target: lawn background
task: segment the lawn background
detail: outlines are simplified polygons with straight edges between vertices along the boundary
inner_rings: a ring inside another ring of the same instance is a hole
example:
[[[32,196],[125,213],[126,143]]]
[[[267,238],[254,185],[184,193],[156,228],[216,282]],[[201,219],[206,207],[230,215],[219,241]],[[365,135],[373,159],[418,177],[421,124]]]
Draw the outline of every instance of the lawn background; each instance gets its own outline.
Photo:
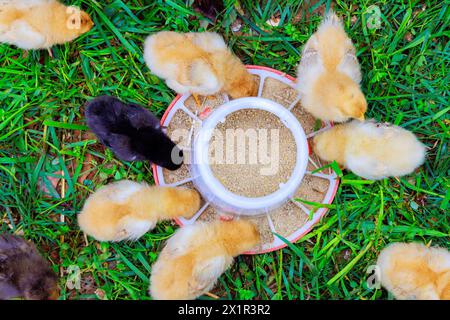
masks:
[[[302,46],[316,28],[329,1],[227,1],[225,12],[214,25],[180,0],[154,1],[144,0],[116,1],[69,1],[88,10],[96,24],[95,28],[72,43],[53,47],[54,60],[44,51],[30,51],[26,57],[21,50],[0,44],[0,231],[13,231],[35,242],[61,276],[62,299],[150,299],[147,290],[151,267],[163,245],[177,227],[170,223],[163,223],[135,243],[108,244],[85,238],[76,225],[76,215],[89,193],[108,182],[124,179],[154,182],[149,164],[120,162],[85,129],[83,104],[92,97],[108,93],[146,106],[160,117],[175,95],[160,79],[151,75],[142,58],[142,45],[146,35],[160,30],[197,31],[207,30],[220,32],[238,56],[247,64],[268,66],[294,75]],[[346,29],[356,45],[364,76],[362,86],[369,103],[368,118],[394,123],[414,132],[429,147],[427,161],[415,174],[399,179],[389,179],[372,183],[345,171],[333,206],[321,223],[292,247],[264,255],[239,257],[236,264],[222,276],[213,294],[226,299],[381,299],[393,298],[384,291],[366,288],[366,269],[375,262],[378,252],[388,243],[399,241],[416,241],[449,247],[449,110],[449,4],[445,1],[336,1],[333,6],[344,21]],[[69,274],[75,274],[78,267],[81,272],[81,290],[70,290],[64,286]],[[368,7],[375,5],[381,10],[380,28],[372,28]],[[265,22],[273,18],[280,18],[279,27],[272,27]],[[231,31],[238,24],[235,19],[243,21],[240,32]]]

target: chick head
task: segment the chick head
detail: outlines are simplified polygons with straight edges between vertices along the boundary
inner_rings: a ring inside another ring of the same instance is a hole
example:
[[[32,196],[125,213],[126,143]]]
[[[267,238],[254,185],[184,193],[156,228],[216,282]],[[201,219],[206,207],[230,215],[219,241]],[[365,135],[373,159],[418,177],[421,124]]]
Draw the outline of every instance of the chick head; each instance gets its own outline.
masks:
[[[367,109],[367,102],[364,95],[361,90],[359,85],[346,75],[341,73],[328,73],[319,78],[315,85],[315,95],[314,99],[318,105],[322,105],[323,110],[329,114],[325,117],[325,120],[340,122],[344,122],[351,118],[363,121],[364,119],[364,115]]]
[[[153,163],[169,170],[174,171],[178,169],[182,166],[184,158],[183,152],[161,129],[148,128],[146,131],[140,130],[140,138],[135,141],[133,139],[131,142],[132,149],[138,153],[143,155]]]
[[[221,222],[220,227],[222,230],[222,237],[229,251],[230,255],[234,256],[240,254],[253,248],[259,244],[260,240],[260,235],[259,231],[256,226],[252,223],[248,221],[244,220],[235,220],[228,222]]]
[[[312,141],[312,147],[315,153],[322,159],[326,161],[336,161],[340,164],[344,164],[344,159],[346,140],[346,136],[341,127],[338,125],[326,131],[320,133],[315,136]]]
[[[234,99],[246,97],[252,97],[257,95],[258,91],[258,83],[252,74],[247,72],[240,77],[238,77],[234,80],[232,85],[226,92]]]
[[[83,34],[91,30],[94,25],[94,23],[88,13],[82,11],[78,8],[74,7],[69,7],[66,12],[67,17],[66,28],[70,34],[71,33],[75,37]]]
[[[44,269],[38,268],[38,265],[34,265],[32,268],[30,267],[30,272],[23,278],[19,280],[19,285],[23,291],[23,297],[27,300],[56,300],[60,294],[58,292],[57,277],[50,269],[45,266],[44,265]]]
[[[91,30],[94,25],[94,23],[88,13],[82,11],[80,15],[81,23],[81,32],[84,33],[85,33]]]

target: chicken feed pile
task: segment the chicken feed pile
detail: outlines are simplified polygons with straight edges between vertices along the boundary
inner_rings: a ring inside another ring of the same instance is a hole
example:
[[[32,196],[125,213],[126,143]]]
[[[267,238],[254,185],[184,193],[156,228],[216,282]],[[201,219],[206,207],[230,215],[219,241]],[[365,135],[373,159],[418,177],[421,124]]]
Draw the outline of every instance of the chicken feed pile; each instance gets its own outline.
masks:
[[[287,154],[290,156],[284,157],[278,156],[276,160],[279,166],[277,174],[270,174],[264,175],[260,173],[271,169],[262,161],[257,161],[256,157],[261,150],[258,150],[258,143],[252,144],[249,136],[244,137],[245,147],[243,155],[247,157],[241,164],[239,163],[228,164],[223,161],[217,161],[219,157],[215,157],[215,151],[213,147],[217,141],[211,141],[209,153],[210,158],[209,161],[213,174],[227,190],[242,196],[253,198],[266,196],[275,192],[279,189],[281,185],[287,182],[293,171],[295,164],[296,146],[294,138],[292,134],[277,117],[267,111],[249,109],[235,112],[231,114],[227,117],[225,122],[217,126],[218,133],[219,138],[226,137],[227,130],[254,130],[255,133],[260,130],[270,130],[275,129],[277,134],[277,139],[270,139],[266,134],[267,144],[262,157],[269,159],[271,151],[280,146],[277,155],[283,155]],[[233,143],[233,154],[237,154],[238,150],[238,143]],[[279,143],[275,146],[274,140]],[[255,134],[255,139],[259,138]]]
[[[249,219],[257,225],[261,233],[262,240],[260,245],[247,253],[254,254],[276,250],[287,245],[277,234],[291,242],[295,242],[311,230],[327,210],[322,204],[332,204],[338,185],[338,179],[334,172],[309,149],[307,170],[298,189],[290,200],[280,207],[269,212],[255,216],[242,216],[243,219]],[[252,110],[241,110],[231,114],[216,128],[225,135],[226,129],[245,129],[274,128],[279,129],[279,170],[273,175],[263,175],[259,174],[262,165],[252,164],[250,156],[251,143],[246,144],[245,153],[249,156],[244,163],[234,164],[216,164],[211,157],[215,150],[209,150],[209,158],[212,172],[225,188],[236,194],[251,198],[266,196],[280,188],[288,180],[296,161],[296,146],[291,133],[278,118],[266,111]],[[187,94],[177,97],[168,109],[162,120],[162,125],[167,127],[168,136],[182,148],[186,159],[191,159],[192,145],[203,121],[218,107],[230,100],[228,96],[222,94],[200,98],[201,107],[198,107],[193,96]],[[276,102],[288,109],[297,119],[301,125],[309,142],[317,133],[332,125],[317,120],[302,108],[294,84],[294,79],[278,71],[266,67],[248,66],[249,70],[259,82],[258,96]],[[154,166],[155,182],[160,185],[195,187],[189,163],[184,163],[180,170],[172,171]],[[201,208],[192,219],[181,218],[176,221],[181,225],[189,225],[197,221],[212,221],[218,219],[233,219],[228,213],[219,212],[213,204],[203,200]],[[271,147],[269,143],[266,153],[270,153]]]

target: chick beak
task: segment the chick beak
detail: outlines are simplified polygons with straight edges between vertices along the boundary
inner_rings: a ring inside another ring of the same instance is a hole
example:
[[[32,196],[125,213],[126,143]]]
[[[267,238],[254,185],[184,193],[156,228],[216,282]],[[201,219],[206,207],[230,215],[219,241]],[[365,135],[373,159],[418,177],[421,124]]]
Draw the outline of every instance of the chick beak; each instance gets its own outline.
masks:
[[[364,114],[361,114],[360,117],[356,118],[360,121],[365,121],[365,117]]]

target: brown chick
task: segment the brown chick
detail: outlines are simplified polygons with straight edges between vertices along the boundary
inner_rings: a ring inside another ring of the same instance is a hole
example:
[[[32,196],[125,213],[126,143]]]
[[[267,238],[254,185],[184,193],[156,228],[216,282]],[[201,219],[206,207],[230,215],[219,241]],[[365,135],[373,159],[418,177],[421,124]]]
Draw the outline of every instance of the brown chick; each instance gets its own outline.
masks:
[[[353,120],[353,121],[335,126],[330,129],[316,135],[313,140],[313,144],[314,152],[322,159],[326,161],[335,161],[344,166],[356,174],[367,179],[378,180],[394,176],[403,176],[411,173],[424,162],[426,154],[426,148],[417,138],[413,133],[400,127],[386,123],[377,123],[373,121],[363,121]]]
[[[88,14],[75,7],[66,6],[56,0],[18,0],[16,1],[8,0],[3,2],[0,1],[0,42],[10,44],[26,50],[34,49],[48,49],[54,45],[69,42],[90,30],[94,24]]]
[[[139,183],[126,180],[122,180],[102,187],[89,197],[78,217],[79,226],[85,233],[100,241],[136,240],[148,231],[154,228],[158,221],[172,219],[178,217],[184,217],[188,218],[195,214],[200,208],[200,195],[194,190],[183,188],[175,188],[150,186],[145,183]]]
[[[58,294],[57,277],[50,267],[49,263],[40,256],[34,245],[17,236],[3,233],[0,237],[0,300],[4,300],[18,298],[23,298],[29,300],[53,300],[58,298]]]
[[[422,244],[418,243],[394,243],[382,250],[377,261],[377,265],[380,269],[381,283],[384,287],[394,295],[396,299],[407,300],[450,300],[450,252],[444,248],[433,247],[429,248]]]
[[[298,68],[297,77],[297,89],[300,94],[302,106],[317,118],[327,121],[344,122],[351,118],[363,120],[367,107],[366,99],[360,88],[361,76],[360,67],[356,57],[356,50],[351,40],[347,35],[341,22],[334,12],[330,11],[317,30],[308,41],[303,49],[301,61]]]
[[[177,300],[194,299],[211,290],[222,273],[226,271],[231,265],[234,257],[255,247],[260,241],[260,235],[255,225],[245,220],[236,220],[228,222],[218,221],[209,223],[201,222],[180,228],[168,241],[152,268],[150,293],[153,298],[159,300]]]
[[[223,91],[229,94],[233,99],[256,95],[258,87],[255,80],[242,63],[229,49],[220,35],[212,32],[194,33],[180,33],[163,31],[153,34],[146,39],[144,49],[144,58],[150,70],[156,75],[164,79],[169,87],[180,94],[190,93],[194,95],[213,95]]]

